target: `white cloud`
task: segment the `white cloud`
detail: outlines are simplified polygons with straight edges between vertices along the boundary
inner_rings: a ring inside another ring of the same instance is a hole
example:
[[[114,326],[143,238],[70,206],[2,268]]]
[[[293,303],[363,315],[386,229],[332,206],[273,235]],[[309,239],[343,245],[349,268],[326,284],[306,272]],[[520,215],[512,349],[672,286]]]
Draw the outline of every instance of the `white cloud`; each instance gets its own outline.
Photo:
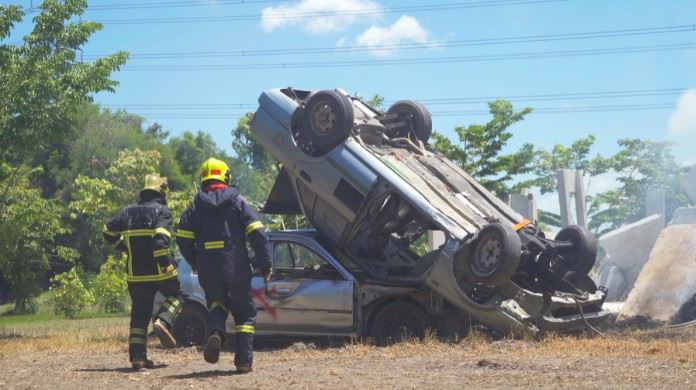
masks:
[[[423,28],[416,18],[406,15],[402,15],[399,19],[390,26],[384,27],[372,26],[359,35],[356,39],[357,46],[371,48],[371,53],[378,56],[387,56],[393,49],[387,48],[390,46],[411,43],[417,43],[424,44],[430,41],[429,33]]]
[[[678,101],[676,109],[670,115],[667,125],[667,137],[671,140],[676,142],[674,149],[675,156],[678,162],[683,165],[689,165],[696,164],[696,158],[693,152],[693,146],[696,141],[696,89],[692,88],[684,92]]]
[[[678,103],[675,111],[670,115],[669,122],[669,133],[671,137],[688,136],[696,136],[696,89],[689,89],[683,93]]]
[[[309,33],[321,33],[343,31],[355,23],[374,18],[383,12],[381,6],[372,0],[301,0],[296,2],[267,7],[261,11],[261,24],[264,31],[271,32],[279,28],[296,25],[301,27]],[[309,14],[314,16],[305,17]]]

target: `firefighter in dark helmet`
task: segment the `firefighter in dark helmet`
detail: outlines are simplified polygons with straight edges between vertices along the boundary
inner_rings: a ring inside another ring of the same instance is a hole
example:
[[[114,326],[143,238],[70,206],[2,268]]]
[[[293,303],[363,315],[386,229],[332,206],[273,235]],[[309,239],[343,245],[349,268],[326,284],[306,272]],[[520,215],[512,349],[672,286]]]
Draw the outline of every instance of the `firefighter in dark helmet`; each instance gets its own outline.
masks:
[[[132,302],[129,341],[129,358],[134,369],[154,367],[154,363],[147,358],[146,342],[148,325],[152,316],[155,295],[159,291],[165,298],[163,305],[158,309],[153,329],[164,347],[175,347],[176,341],[171,330],[175,318],[181,310],[183,297],[177,276],[176,266],[170,246],[173,227],[172,213],[166,204],[167,179],[153,174],[148,174],[138,202],[124,208],[106,223],[103,233],[104,237],[109,244],[127,253],[127,278],[129,294]]]
[[[253,338],[256,320],[256,308],[253,301],[251,288],[252,266],[246,244],[248,239],[256,258],[255,267],[261,270],[266,280],[270,277],[271,269],[269,245],[264,227],[246,201],[230,183],[231,173],[226,163],[210,157],[201,167],[201,189],[183,214],[176,230],[177,243],[182,254],[188,263],[198,271],[199,282],[205,293],[208,307],[211,329],[204,351],[205,361],[216,364],[225,336],[225,324],[228,314],[233,314],[235,325],[235,354],[234,363],[239,373],[252,371],[253,355]]]

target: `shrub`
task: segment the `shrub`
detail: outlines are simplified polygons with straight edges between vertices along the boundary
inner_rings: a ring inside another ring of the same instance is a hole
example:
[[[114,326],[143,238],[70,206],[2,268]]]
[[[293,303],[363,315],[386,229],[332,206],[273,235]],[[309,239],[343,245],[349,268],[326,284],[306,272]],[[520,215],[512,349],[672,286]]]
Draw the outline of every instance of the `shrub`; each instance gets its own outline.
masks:
[[[124,312],[125,308],[125,299],[127,296],[127,291],[126,274],[124,265],[125,259],[122,257],[109,256],[104,264],[101,265],[99,273],[94,280],[93,287],[97,303],[102,310],[108,313]]]
[[[74,267],[68,271],[55,276],[51,280],[50,297],[56,314],[60,314],[70,318],[75,318],[80,311],[86,306],[94,303],[94,295],[85,287],[80,278],[75,267]]]

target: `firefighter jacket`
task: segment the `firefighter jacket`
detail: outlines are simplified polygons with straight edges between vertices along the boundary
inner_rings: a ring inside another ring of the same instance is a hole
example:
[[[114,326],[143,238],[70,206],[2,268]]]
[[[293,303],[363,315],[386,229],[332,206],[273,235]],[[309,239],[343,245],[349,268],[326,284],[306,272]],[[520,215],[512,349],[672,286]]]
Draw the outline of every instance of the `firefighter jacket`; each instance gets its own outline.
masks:
[[[176,240],[180,251],[188,263],[197,270],[202,286],[208,283],[226,283],[251,279],[252,268],[267,269],[271,267],[269,243],[263,226],[252,209],[235,188],[217,183],[217,187],[207,187],[200,191],[182,215],[176,231]],[[252,265],[247,249],[247,238],[255,254],[255,261]]]
[[[154,191],[145,190],[141,194],[139,202],[126,207],[106,223],[103,233],[105,240],[114,247],[126,251],[128,256],[127,267],[127,282],[155,282],[177,277],[176,267],[170,246],[172,234],[173,220],[171,211],[166,205],[165,197]]]

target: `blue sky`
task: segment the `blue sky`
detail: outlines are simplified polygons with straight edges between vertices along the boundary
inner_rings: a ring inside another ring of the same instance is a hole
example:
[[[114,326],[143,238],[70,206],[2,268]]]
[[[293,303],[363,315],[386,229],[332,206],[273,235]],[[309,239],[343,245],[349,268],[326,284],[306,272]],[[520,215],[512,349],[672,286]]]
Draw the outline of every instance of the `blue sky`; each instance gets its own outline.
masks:
[[[132,60],[114,77],[121,82],[115,93],[96,95],[96,102],[113,107],[122,107],[162,124],[175,135],[189,129],[210,132],[220,147],[230,150],[230,132],[243,112],[254,108],[231,108],[230,104],[254,104],[262,89],[289,86],[307,89],[339,87],[366,97],[379,93],[388,100],[500,97],[583,93],[588,99],[549,97],[541,102],[517,97],[512,101],[518,109],[527,106],[539,109],[515,126],[509,151],[528,141],[546,149],[593,133],[597,138],[595,153],[610,154],[616,151],[616,140],[629,137],[678,140],[677,155],[683,163],[696,163],[696,157],[689,149],[696,139],[696,0],[413,0],[312,0],[290,1],[179,0],[168,3],[188,6],[161,7],[165,0],[92,0],[84,19],[104,21],[104,29],[93,37],[84,52],[86,59],[120,50],[132,52]],[[485,102],[470,104],[430,104],[435,129],[453,138],[455,126],[487,121]],[[646,34],[535,42],[472,45],[471,40],[621,31],[638,28]],[[254,56],[204,57],[200,52],[242,52],[306,48],[328,48],[320,53]],[[368,61],[367,66],[327,66],[278,69],[253,69],[261,64]],[[485,60],[486,56],[574,51],[589,50],[593,55],[518,59]],[[143,23],[146,18],[200,18],[205,22]],[[193,52],[188,58],[143,59],[142,54]],[[622,93],[635,91],[660,90],[623,98],[600,97],[604,92]],[[190,66],[243,65],[243,69],[211,70],[192,70]],[[384,45],[419,45],[425,48],[383,50]],[[457,60],[417,65],[419,59],[461,58]],[[678,50],[657,51],[653,48],[681,44]],[[633,53],[616,53],[631,47],[649,47]],[[344,47],[359,48],[358,52],[338,52]],[[401,65],[380,65],[393,60],[403,60]],[[171,70],[167,66],[183,66],[187,69]],[[467,45],[452,47],[451,42],[463,42]],[[27,0],[9,2],[28,6]],[[653,30],[668,27],[679,32]],[[155,70],[143,70],[140,66],[155,66]],[[27,31],[27,22],[16,31]],[[147,104],[161,107],[134,107]],[[569,109],[584,111],[568,113]]]

